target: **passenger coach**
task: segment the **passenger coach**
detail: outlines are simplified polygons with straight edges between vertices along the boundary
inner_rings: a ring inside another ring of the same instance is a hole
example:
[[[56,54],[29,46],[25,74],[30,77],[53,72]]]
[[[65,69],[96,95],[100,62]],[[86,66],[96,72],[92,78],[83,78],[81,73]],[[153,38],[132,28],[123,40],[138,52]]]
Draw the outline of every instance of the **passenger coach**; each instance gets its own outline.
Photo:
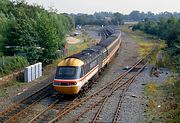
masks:
[[[78,94],[78,93],[85,83],[86,83],[97,74],[101,71],[102,67],[103,68],[109,63],[113,56],[119,52],[120,46],[121,44],[120,35],[115,34],[100,42],[100,43],[77,54],[75,54],[65,59],[58,64],[55,77],[53,83],[54,88],[60,93],[63,94]]]

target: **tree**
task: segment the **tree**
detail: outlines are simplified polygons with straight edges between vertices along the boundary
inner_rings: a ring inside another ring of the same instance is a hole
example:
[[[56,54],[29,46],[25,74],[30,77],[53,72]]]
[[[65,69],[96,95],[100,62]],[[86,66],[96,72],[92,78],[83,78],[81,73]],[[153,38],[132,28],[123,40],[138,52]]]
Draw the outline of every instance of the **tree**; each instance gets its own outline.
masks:
[[[14,1],[16,2],[11,2],[7,0],[2,0],[0,5],[0,25],[2,22],[2,26],[0,28],[0,48],[1,46],[5,55],[15,55],[13,54],[26,56],[26,57],[30,63],[34,63],[40,61],[47,63],[51,62],[55,57],[54,53],[55,55],[56,50],[60,49],[64,46],[65,40],[64,40],[66,33],[74,27],[71,17],[70,17],[66,14],[58,14],[55,12],[49,12],[41,7],[42,6],[34,5],[28,5],[24,0]],[[1,6],[2,4],[5,6]]]
[[[124,24],[123,17],[123,15],[119,13],[114,13],[113,16],[112,23],[115,25],[120,25]]]
[[[131,20],[136,21],[142,20],[141,19],[141,15],[139,11],[132,11],[129,15],[131,18]]]

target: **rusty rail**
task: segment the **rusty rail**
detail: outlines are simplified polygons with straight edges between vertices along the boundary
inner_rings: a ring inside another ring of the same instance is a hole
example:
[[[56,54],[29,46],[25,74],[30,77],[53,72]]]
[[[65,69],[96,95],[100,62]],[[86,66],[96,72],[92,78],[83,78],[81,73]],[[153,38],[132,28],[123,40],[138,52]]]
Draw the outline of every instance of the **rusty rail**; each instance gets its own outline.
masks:
[[[49,91],[47,94],[47,90],[50,90],[51,89],[52,83],[49,84],[44,87],[42,87],[42,88],[31,95],[22,100],[15,104],[9,107],[2,112],[0,112],[0,122],[9,122],[13,120],[14,119],[16,119],[16,117],[25,112],[36,103],[47,96],[51,93],[53,92],[51,91]]]
[[[75,103],[77,104],[71,106],[71,108],[69,108],[63,112],[58,114],[54,119],[49,122],[49,123],[53,123],[57,121],[58,121],[58,119],[62,118],[64,115],[70,112],[76,108],[79,107],[85,103],[89,100],[96,96],[100,94],[100,92],[104,91],[105,89],[109,89],[110,92],[113,93],[113,90],[117,89],[117,87],[116,89],[117,85],[119,82],[120,81],[130,72],[139,64],[148,56],[144,56],[144,57],[136,62],[129,70],[124,73],[120,75],[113,81],[106,85],[98,91],[89,96],[88,96],[83,99],[78,103]],[[80,113],[80,115],[73,119],[72,122],[76,121],[79,117],[90,110],[95,106],[98,105],[98,104],[104,102],[102,101],[107,99],[105,98],[111,95],[109,94],[110,95],[106,95],[99,97],[102,99],[98,100],[98,97],[95,102],[97,102],[94,105],[89,107],[90,108],[84,111],[85,112]],[[122,87],[125,84],[121,84]],[[112,86],[113,85],[115,86]]]

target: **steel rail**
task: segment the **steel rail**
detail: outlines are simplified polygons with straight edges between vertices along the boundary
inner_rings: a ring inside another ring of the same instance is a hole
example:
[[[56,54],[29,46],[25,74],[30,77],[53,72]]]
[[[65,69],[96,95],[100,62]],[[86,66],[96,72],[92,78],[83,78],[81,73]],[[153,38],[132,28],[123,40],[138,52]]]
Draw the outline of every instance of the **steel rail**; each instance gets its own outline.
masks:
[[[19,112],[12,116],[8,119],[3,122],[5,123],[9,123],[13,121],[11,120],[14,120],[23,113],[24,113],[30,109],[31,107],[44,98],[54,91],[55,90],[53,90],[49,92],[42,96],[43,97],[38,98],[38,100],[36,100],[32,103],[29,105],[28,105],[23,109],[19,111]],[[26,105],[25,103],[24,105]]]
[[[56,100],[50,105],[45,109],[37,115],[31,120],[27,123],[31,123],[38,119],[40,116],[53,107],[59,100],[58,98],[57,100]]]
[[[114,117],[112,123],[116,123],[118,119],[120,116],[120,112],[122,103],[125,96],[125,92],[127,91],[129,87],[135,80],[135,79],[139,74],[145,67],[147,64],[147,63],[137,72],[139,73],[135,73],[137,74],[132,78],[130,83],[128,83],[127,87],[124,89],[120,96],[120,98],[118,102],[118,105],[116,109]]]
[[[132,71],[134,67],[138,65],[138,64],[144,60],[145,57],[146,59],[146,56],[143,57],[143,58],[137,61],[135,65],[132,65],[134,66],[127,71],[119,76],[113,81],[106,85],[98,91],[89,96],[86,97],[78,103],[74,105],[70,108],[62,113],[59,114],[59,115],[49,122],[50,123],[56,122],[56,121],[64,115],[68,113],[72,110],[79,106],[80,105],[84,102],[85,102],[96,95],[98,95],[98,93],[99,93],[110,86],[111,84],[121,79],[125,76],[131,71]]]
[[[102,110],[105,104],[108,99],[114,92],[116,90],[119,88],[120,88],[127,84],[132,83],[133,79],[136,78],[136,77],[141,71],[144,67],[144,65],[138,72],[138,73],[130,77],[127,81],[123,83],[118,86],[118,85],[120,81],[114,84],[113,88],[112,88],[110,93],[107,95],[105,95],[107,96],[99,101],[100,102],[101,102],[100,108],[99,108],[92,121],[92,123],[95,123],[97,118]],[[71,121],[69,122],[72,123],[76,121],[81,117],[87,112],[92,109],[96,106],[98,105],[96,104],[93,105],[87,109]]]
[[[50,105],[48,107],[38,114],[32,119],[27,123],[33,123],[34,122],[41,116],[46,112],[51,109],[57,104],[59,104],[57,103],[61,100],[59,99],[56,100]],[[65,106],[61,112],[58,112],[60,113],[64,112],[66,110],[76,101],[77,101],[78,98],[75,98],[74,100],[70,102],[67,106]],[[56,114],[58,115],[58,113]]]
[[[46,88],[47,88],[53,84],[51,83],[47,85],[48,86],[43,87],[39,90],[29,96],[15,104],[12,105],[7,108],[2,112],[0,112],[0,116],[7,113],[8,112],[12,110],[13,110],[13,108],[19,107],[19,105],[23,103],[37,94],[41,91],[45,89]]]
[[[72,102],[67,105],[64,109],[56,114],[57,116],[69,109],[73,104],[74,103],[79,100],[77,99],[79,98],[75,98]]]

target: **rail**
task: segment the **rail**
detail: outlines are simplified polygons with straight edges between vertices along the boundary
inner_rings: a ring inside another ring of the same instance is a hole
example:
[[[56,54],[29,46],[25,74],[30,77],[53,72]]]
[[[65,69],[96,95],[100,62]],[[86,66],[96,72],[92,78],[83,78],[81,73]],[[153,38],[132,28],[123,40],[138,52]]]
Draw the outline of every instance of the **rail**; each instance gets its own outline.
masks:
[[[128,83],[131,79],[132,81],[134,77],[133,75],[127,82],[123,83],[121,81],[127,74],[133,70],[136,66],[144,61],[150,54],[149,54],[145,56],[139,60],[128,70],[122,74],[118,76],[115,80],[106,85],[98,91],[89,96],[86,97],[79,102],[73,105],[69,108],[63,112],[58,114],[57,117],[56,117],[48,123],[53,123],[57,121],[65,115],[66,115],[77,108],[78,106],[79,108],[85,106],[83,107],[88,107],[88,109],[84,110],[76,117],[70,122],[75,122],[77,120],[84,114],[95,107],[96,106],[100,104],[102,104],[102,106],[99,107],[103,107],[103,103],[104,104],[109,96],[111,96],[114,91]],[[94,102],[94,104],[88,105],[88,101],[90,102]],[[98,112],[97,114],[94,118],[94,122],[99,114]],[[102,110],[100,109],[97,111],[99,112]]]

